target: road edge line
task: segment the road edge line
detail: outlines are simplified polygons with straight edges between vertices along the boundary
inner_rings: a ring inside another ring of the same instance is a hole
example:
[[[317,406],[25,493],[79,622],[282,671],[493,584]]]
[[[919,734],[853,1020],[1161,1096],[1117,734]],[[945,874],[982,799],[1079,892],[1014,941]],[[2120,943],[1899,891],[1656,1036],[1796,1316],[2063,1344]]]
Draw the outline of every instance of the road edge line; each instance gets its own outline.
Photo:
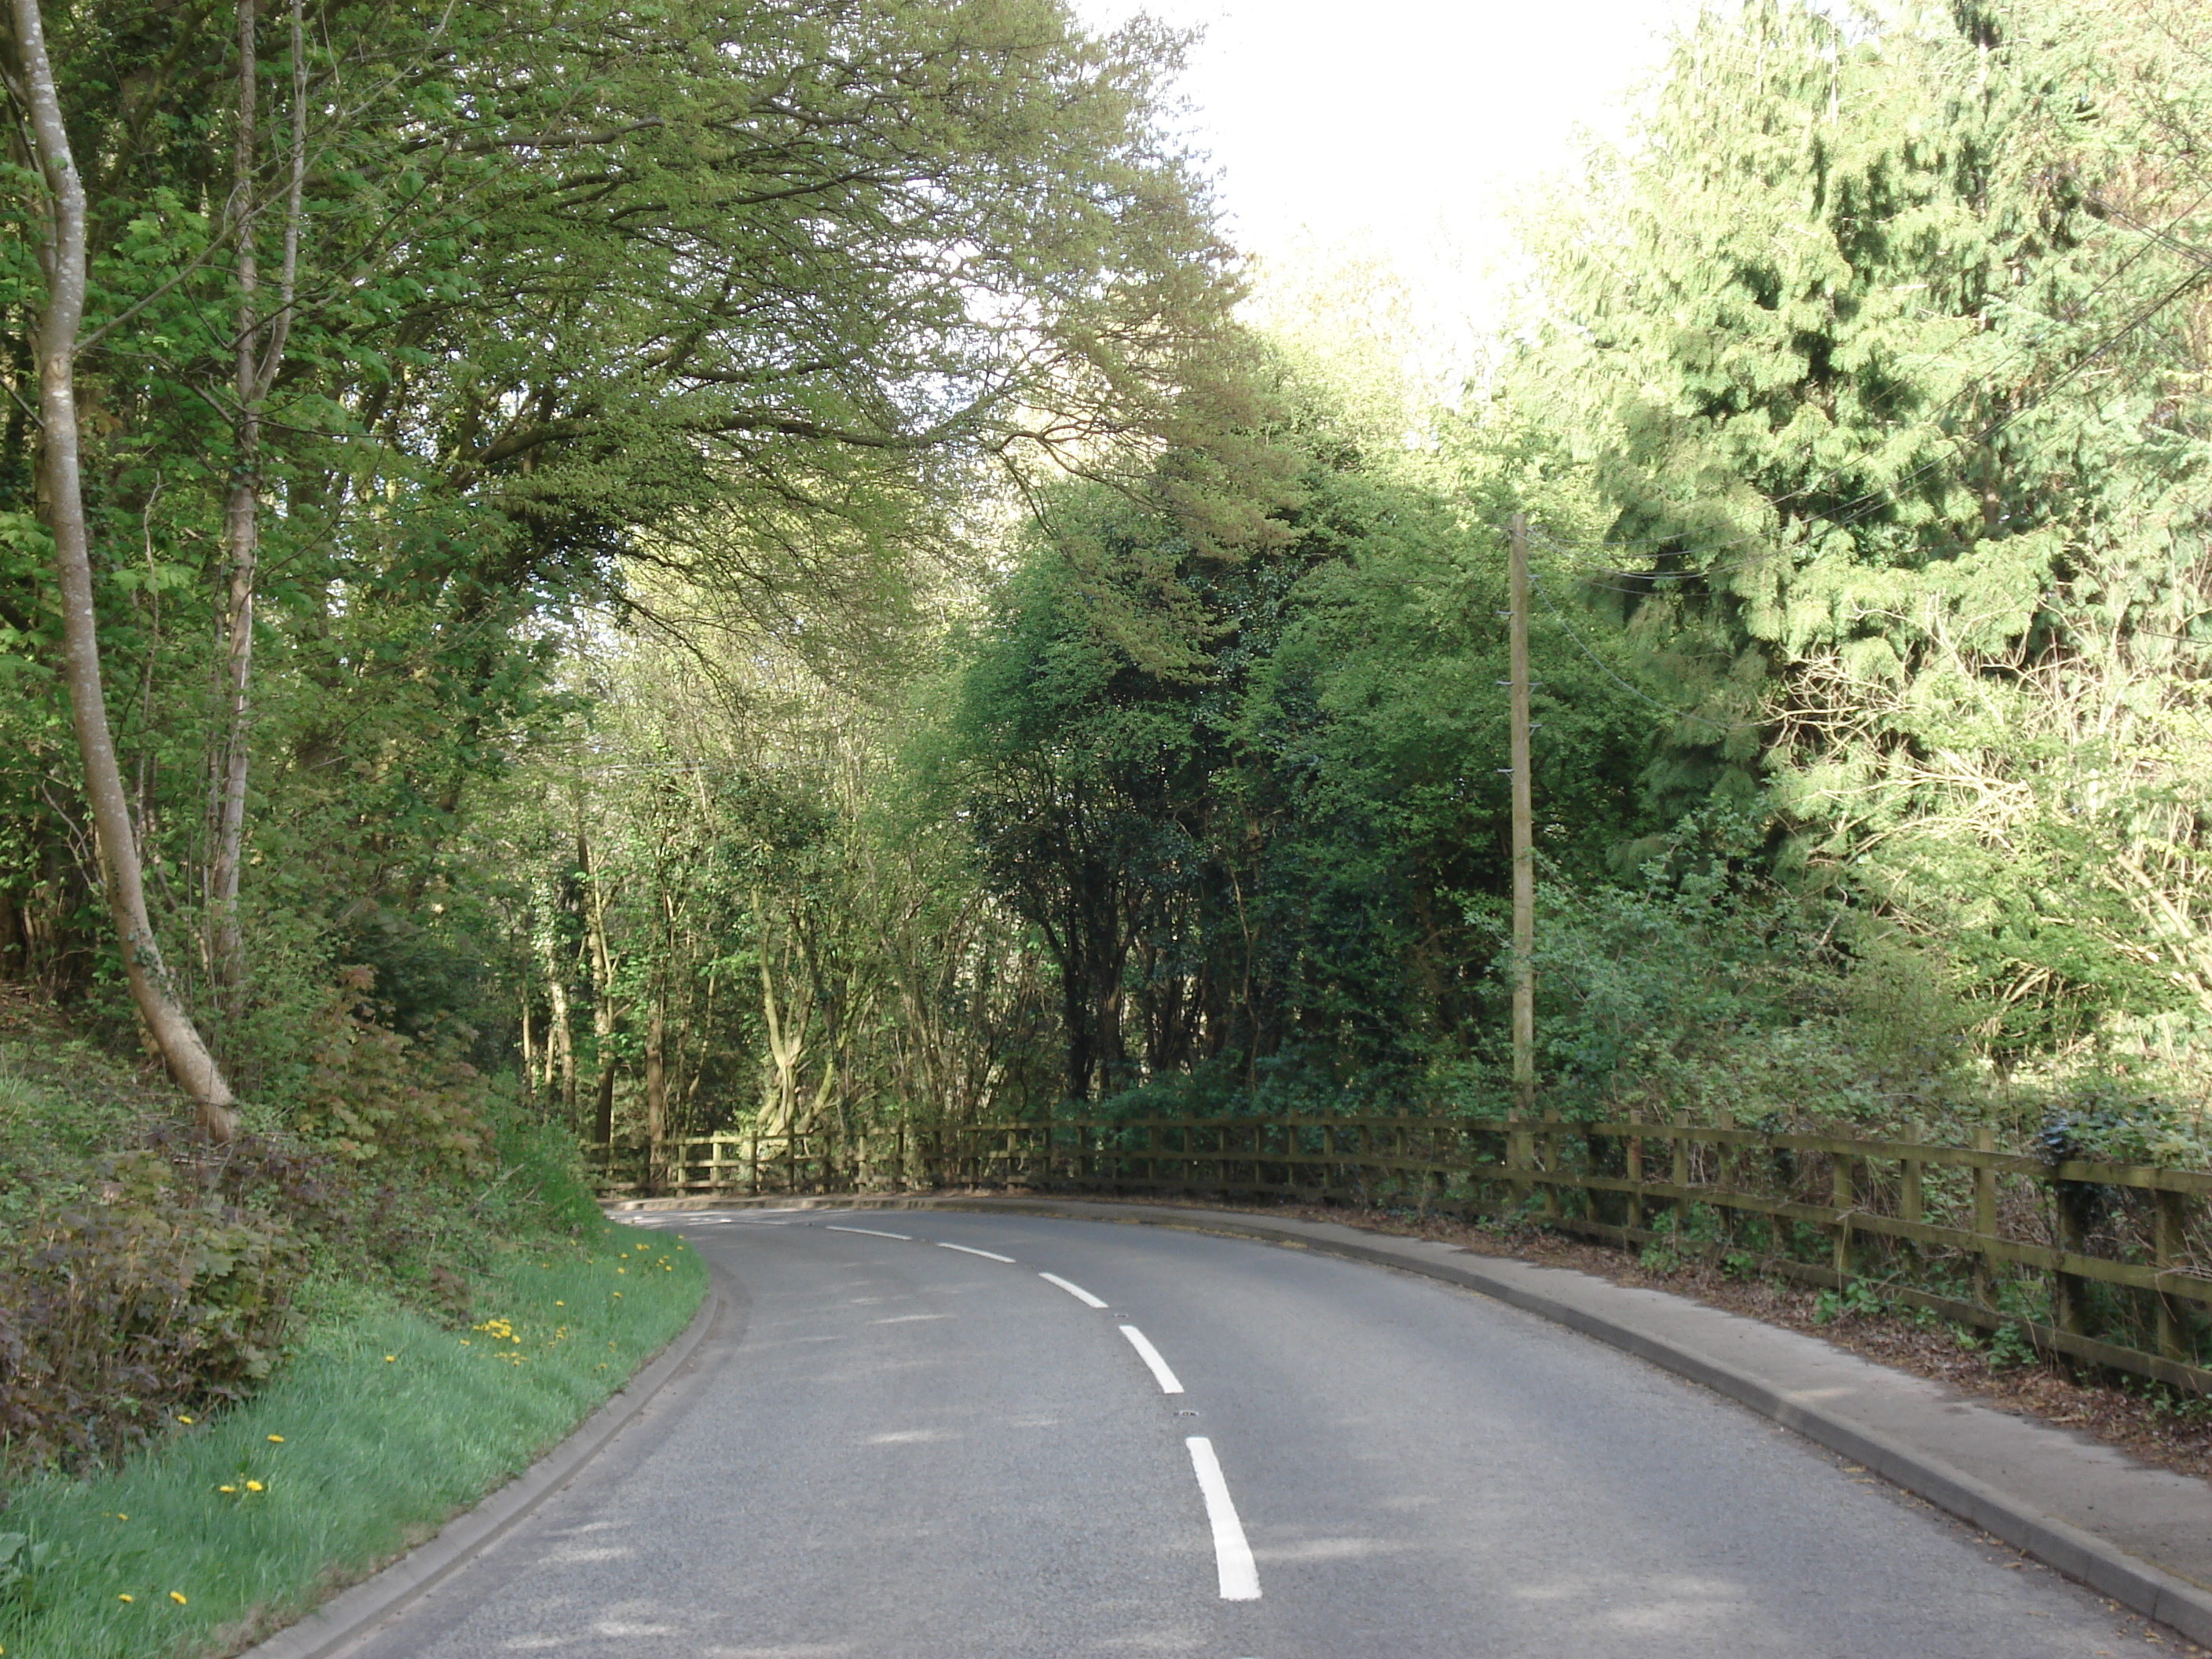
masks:
[[[379,1571],[319,1605],[294,1623],[241,1654],[239,1659],[324,1659],[428,1591],[503,1536],[570,1480],[635,1418],[699,1347],[726,1304],[712,1283],[690,1324],[557,1445],[516,1477],[447,1523],[436,1534]]]

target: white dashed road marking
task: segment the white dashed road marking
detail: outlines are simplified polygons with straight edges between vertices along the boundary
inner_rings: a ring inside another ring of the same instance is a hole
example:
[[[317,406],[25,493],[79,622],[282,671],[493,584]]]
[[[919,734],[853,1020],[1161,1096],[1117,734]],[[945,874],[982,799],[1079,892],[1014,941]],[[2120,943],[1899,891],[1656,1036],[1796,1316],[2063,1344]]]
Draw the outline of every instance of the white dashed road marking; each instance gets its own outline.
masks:
[[[1139,1329],[1133,1325],[1123,1324],[1118,1327],[1154,1375],[1164,1394],[1183,1394],[1183,1387],[1158,1351]]]
[[[1041,1278],[1065,1291],[1091,1308],[1103,1310],[1108,1307],[1109,1304],[1079,1286],[1055,1274],[1048,1272],[1038,1274]]]
[[[1256,1565],[1219,1464],[1209,1439],[1193,1436],[1185,1441],[1205,1502],[1214,1541],[1220,1598],[1230,1600],[1256,1600],[1261,1596]]]
[[[1010,1264],[1016,1259],[993,1252],[952,1243],[939,1242],[939,1247]]]

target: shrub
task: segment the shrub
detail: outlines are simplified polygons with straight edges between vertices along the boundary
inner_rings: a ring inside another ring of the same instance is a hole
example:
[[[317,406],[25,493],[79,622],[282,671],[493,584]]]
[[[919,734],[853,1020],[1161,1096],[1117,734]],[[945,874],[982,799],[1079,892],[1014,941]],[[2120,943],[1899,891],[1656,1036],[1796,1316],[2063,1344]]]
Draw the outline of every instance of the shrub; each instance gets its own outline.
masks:
[[[96,1197],[40,1223],[16,1241],[13,1258],[0,1267],[0,1426],[14,1461],[74,1464],[109,1456],[147,1440],[179,1409],[238,1399],[271,1369],[287,1328],[293,1292],[305,1270],[305,1249],[282,1218],[242,1208],[216,1187],[197,1187],[191,1171],[151,1151],[125,1154],[102,1168]]]
[[[410,1038],[385,1024],[370,996],[374,970],[359,964],[341,970],[339,983],[313,1024],[307,1068],[295,1104],[294,1121],[299,1130],[358,1164],[395,1159],[440,1165],[459,1173],[482,1173],[491,1159],[489,1084],[460,1054],[475,1034],[459,1027],[444,1029],[425,1042]]]

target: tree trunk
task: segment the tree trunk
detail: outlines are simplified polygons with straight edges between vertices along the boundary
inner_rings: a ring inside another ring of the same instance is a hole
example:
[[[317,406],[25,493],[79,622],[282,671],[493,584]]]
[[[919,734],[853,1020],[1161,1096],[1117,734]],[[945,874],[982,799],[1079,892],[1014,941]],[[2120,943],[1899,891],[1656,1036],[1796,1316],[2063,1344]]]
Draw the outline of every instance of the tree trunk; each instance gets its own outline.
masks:
[[[95,830],[104,888],[133,1001],[174,1080],[196,1101],[200,1125],[219,1140],[234,1137],[238,1122],[230,1087],[174,994],[147,916],[139,849],[106,714],[82,479],[74,363],[86,292],[86,200],[72,154],[46,46],[38,0],[12,0],[23,94],[35,154],[47,191],[40,258],[46,291],[36,333],[41,432],[38,470],[41,507],[52,538],[64,621],[64,677]]]
[[[578,842],[579,865],[586,879],[587,936],[593,994],[593,1029],[598,1070],[594,1112],[595,1139],[599,1144],[611,1144],[617,1068],[613,1048],[616,1019],[613,998],[611,956],[605,929],[605,913],[609,898],[586,837],[580,829]]]
[[[520,999],[521,1058],[520,1078],[523,1106],[526,1113],[535,1106],[537,1081],[531,998],[526,982]]]
[[[665,1016],[666,1012],[665,994],[657,990],[650,1010],[644,1054],[647,1127],[648,1139],[657,1144],[665,1133],[667,1096],[665,1051]]]
[[[260,313],[257,241],[261,211],[254,200],[258,71],[258,0],[240,0],[238,7],[239,101],[230,217],[236,249],[235,278],[240,293],[234,356],[234,466],[226,501],[223,538],[230,576],[225,619],[225,730],[213,784],[213,829],[208,900],[209,958],[220,1007],[234,1022],[243,1014],[244,949],[238,906],[251,726],[249,696],[260,499],[262,410],[283,361],[293,309],[305,171],[306,85],[301,0],[293,0],[290,21],[292,114],[283,249],[276,303],[266,319]]]
[[[546,1061],[546,1085],[550,1098],[559,1101],[563,1121],[573,1133],[576,1122],[576,1087],[573,1022],[565,980],[556,975],[550,979],[550,1018]]]
[[[569,975],[561,959],[556,918],[562,907],[550,884],[540,884],[535,893],[536,923],[535,942],[548,992],[549,1012],[543,1056],[543,1087],[550,1106],[557,1106],[564,1125],[573,1133],[577,1129],[573,1025],[568,995]]]

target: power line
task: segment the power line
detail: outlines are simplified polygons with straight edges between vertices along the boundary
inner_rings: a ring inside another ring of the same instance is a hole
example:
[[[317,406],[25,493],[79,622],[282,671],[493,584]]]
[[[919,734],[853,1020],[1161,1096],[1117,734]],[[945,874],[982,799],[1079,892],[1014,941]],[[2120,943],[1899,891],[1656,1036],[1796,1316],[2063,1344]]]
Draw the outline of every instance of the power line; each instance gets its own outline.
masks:
[[[1638,699],[1675,718],[1705,724],[1722,731],[1737,731],[1752,723],[1747,721],[1724,722],[1661,702],[1629,682],[1602,661],[1568,623],[1533,569],[1528,579],[1559,627],[1600,672]]]

